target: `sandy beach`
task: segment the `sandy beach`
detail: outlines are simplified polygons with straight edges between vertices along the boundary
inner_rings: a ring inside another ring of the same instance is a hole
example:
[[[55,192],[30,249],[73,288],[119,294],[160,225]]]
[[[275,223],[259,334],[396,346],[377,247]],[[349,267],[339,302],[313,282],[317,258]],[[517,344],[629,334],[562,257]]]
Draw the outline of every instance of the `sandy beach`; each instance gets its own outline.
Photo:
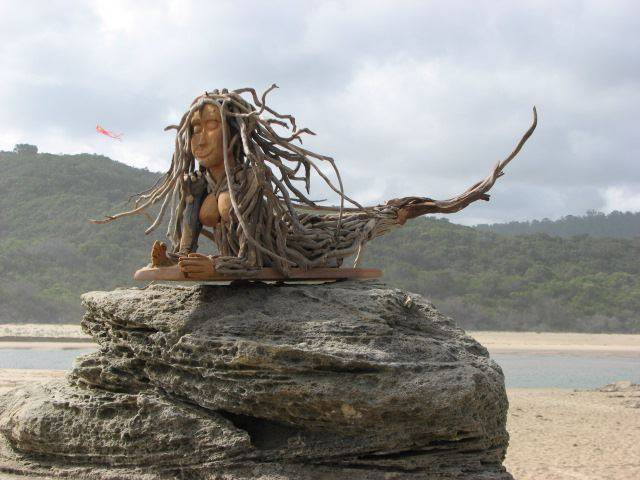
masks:
[[[640,391],[624,392],[577,391],[568,389],[508,389],[510,407],[507,427],[510,434],[510,442],[505,465],[517,480],[561,480],[569,479],[594,480],[599,479],[634,480],[640,478],[640,408]]]
[[[640,335],[626,334],[555,333],[545,332],[541,333],[531,332],[468,331],[469,334],[482,344],[492,353],[512,353],[525,352],[579,354],[583,353],[622,356],[640,356]]]
[[[510,404],[508,426],[511,438],[505,465],[517,480],[548,480],[563,479],[598,480],[606,478],[628,480],[640,478],[640,389],[626,383],[605,391],[562,389],[528,389],[516,388],[507,390]],[[640,357],[640,335],[616,335],[514,332],[468,332],[494,353],[560,353],[575,355],[588,354]],[[26,348],[39,349],[86,348],[95,346],[77,325],[0,325],[0,348]],[[65,372],[60,370],[0,369],[0,394],[19,385],[64,376]]]
[[[79,324],[0,324],[0,348],[23,349],[68,349],[91,348],[95,346],[92,338],[84,333]]]
[[[10,389],[30,383],[44,381],[64,376],[67,371],[59,370],[46,370],[24,369],[16,369],[0,368],[0,394],[4,393]]]

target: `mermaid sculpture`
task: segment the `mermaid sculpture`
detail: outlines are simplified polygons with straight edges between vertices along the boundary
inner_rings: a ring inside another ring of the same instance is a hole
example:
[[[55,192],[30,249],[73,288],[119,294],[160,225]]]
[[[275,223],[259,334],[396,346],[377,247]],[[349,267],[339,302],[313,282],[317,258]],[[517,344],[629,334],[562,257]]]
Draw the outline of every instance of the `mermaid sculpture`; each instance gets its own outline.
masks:
[[[315,134],[307,128],[298,129],[294,116],[280,114],[266,104],[266,95],[277,86],[273,85],[260,96],[251,88],[208,92],[196,98],[178,124],[165,128],[177,130],[171,167],[152,188],[136,195],[134,209],[93,222],[102,224],[124,216],[144,213],[154,205],[160,204],[159,212],[145,233],[155,231],[169,212],[167,236],[171,242],[170,248],[158,241],[152,246],[152,264],[138,273],[136,278],[147,279],[199,280],[233,278],[260,278],[260,271],[275,271],[275,278],[312,278],[307,273],[316,270],[339,272],[344,258],[354,255],[357,266],[366,242],[403,225],[406,221],[424,214],[457,212],[476,200],[489,200],[487,193],[536,128],[537,114],[533,108],[533,123],[507,158],[497,163],[490,175],[454,198],[442,201],[419,197],[396,198],[376,207],[364,207],[344,193],[341,177],[333,159],[310,151],[294,143],[304,134]],[[335,207],[321,206],[309,197],[311,174],[317,174],[339,197],[340,205]],[[219,255],[206,256],[196,252],[200,235],[215,241]],[[275,131],[274,125],[291,129],[292,134],[285,138]],[[329,165],[334,173],[332,180],[320,167],[321,162]],[[307,277],[298,276],[306,271]]]

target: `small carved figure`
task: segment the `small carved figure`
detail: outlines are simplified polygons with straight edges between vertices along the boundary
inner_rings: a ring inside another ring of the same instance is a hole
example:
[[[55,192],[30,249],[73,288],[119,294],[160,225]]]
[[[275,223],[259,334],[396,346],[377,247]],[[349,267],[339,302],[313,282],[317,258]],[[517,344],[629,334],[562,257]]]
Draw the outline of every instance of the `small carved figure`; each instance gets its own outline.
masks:
[[[293,269],[309,270],[320,267],[340,267],[345,257],[356,255],[356,265],[368,241],[404,224],[408,220],[427,213],[452,213],[460,210],[477,200],[489,200],[488,192],[509,162],[516,156],[537,125],[537,114],[534,106],[532,124],[508,157],[496,165],[490,175],[454,198],[440,201],[425,197],[408,197],[393,199],[383,205],[364,207],[344,193],[341,177],[333,159],[305,149],[295,143],[303,134],[315,134],[307,128],[298,129],[294,116],[280,114],[267,105],[266,97],[275,84],[259,97],[254,88],[208,92],[196,98],[179,123],[165,128],[177,130],[171,167],[154,187],[137,195],[134,209],[94,222],[103,223],[125,216],[143,213],[156,204],[161,205],[155,220],[146,232],[156,229],[169,211],[167,235],[171,241],[171,251],[158,241],[152,248],[152,266],[159,267],[177,264],[186,278],[206,279],[217,273],[235,277],[251,276],[264,267],[273,267],[286,278]],[[308,197],[311,177],[315,173],[340,197],[340,205],[335,207],[322,206]],[[200,234],[215,241],[219,255],[207,256],[197,253]],[[291,128],[292,134],[285,138],[275,131],[274,125]],[[334,173],[333,181],[320,166],[320,162],[328,164]],[[247,93],[252,101],[245,99]]]

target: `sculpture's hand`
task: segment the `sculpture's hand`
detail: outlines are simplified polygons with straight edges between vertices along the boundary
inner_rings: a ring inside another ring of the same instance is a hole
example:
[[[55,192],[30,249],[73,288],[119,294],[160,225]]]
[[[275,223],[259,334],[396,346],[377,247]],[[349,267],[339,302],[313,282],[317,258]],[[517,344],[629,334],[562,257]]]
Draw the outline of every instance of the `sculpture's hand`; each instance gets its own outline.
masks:
[[[186,174],[183,177],[186,192],[192,196],[195,197],[202,195],[205,192],[207,184],[205,179],[202,175],[198,170],[197,172]]]
[[[178,264],[181,271],[182,271],[186,278],[200,280],[204,280],[211,279],[215,272],[215,265],[213,257],[197,253],[189,253],[188,256],[180,257]]]

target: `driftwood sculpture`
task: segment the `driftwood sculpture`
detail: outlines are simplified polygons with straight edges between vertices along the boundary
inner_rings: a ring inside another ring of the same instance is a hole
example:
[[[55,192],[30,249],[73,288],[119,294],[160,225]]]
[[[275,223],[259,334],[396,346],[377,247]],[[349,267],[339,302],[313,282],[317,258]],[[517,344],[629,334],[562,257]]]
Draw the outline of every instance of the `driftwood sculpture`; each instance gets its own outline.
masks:
[[[407,220],[429,213],[454,213],[477,200],[490,200],[487,193],[536,128],[537,114],[534,106],[532,124],[508,157],[498,163],[487,177],[456,197],[446,200],[436,200],[425,197],[408,197],[393,199],[383,205],[364,207],[345,194],[339,171],[333,158],[312,152],[295,143],[305,134],[315,135],[310,129],[298,128],[294,116],[280,114],[267,105],[266,97],[277,85],[273,85],[260,96],[251,88],[208,92],[196,98],[179,123],[165,128],[176,130],[175,149],[170,168],[151,189],[135,195],[135,208],[93,223],[106,223],[125,216],[147,213],[154,205],[160,205],[157,215],[145,233],[155,231],[169,215],[167,235],[171,242],[171,249],[158,241],[153,245],[151,272],[173,271],[168,275],[159,274],[138,277],[149,279],[220,279],[220,275],[232,278],[313,278],[307,272],[322,269],[326,278],[327,266],[337,273],[345,258],[354,255],[356,266],[367,242],[404,224]],[[309,198],[311,174],[318,175],[339,197],[341,205],[334,207],[322,206]],[[219,255],[207,256],[197,253],[198,240],[201,234],[215,241]],[[274,125],[291,129],[291,135],[285,138],[274,130]],[[334,174],[332,179],[319,167],[323,163],[329,165]]]

